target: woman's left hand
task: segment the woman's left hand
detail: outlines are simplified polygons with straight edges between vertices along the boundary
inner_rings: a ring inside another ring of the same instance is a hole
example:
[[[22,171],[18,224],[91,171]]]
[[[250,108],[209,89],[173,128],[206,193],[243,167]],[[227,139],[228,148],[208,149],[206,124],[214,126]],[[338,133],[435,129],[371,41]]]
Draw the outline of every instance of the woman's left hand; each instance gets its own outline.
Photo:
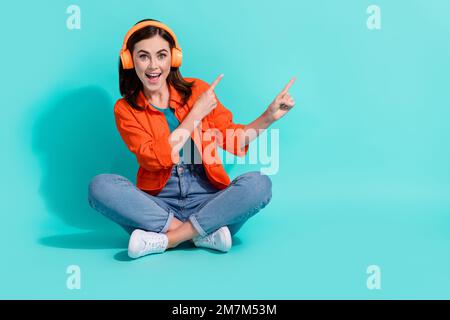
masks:
[[[286,114],[294,107],[295,103],[294,99],[292,97],[288,92],[288,91],[296,79],[294,76],[284,88],[276,97],[273,101],[269,106],[265,112],[267,119],[271,122],[278,120]]]

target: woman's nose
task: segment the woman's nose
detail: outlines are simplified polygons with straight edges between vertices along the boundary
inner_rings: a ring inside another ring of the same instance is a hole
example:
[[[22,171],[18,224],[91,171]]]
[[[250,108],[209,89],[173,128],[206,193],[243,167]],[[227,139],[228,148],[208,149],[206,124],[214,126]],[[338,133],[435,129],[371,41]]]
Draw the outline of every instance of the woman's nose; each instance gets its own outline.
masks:
[[[148,66],[150,70],[156,69],[156,59],[152,58],[151,58]]]

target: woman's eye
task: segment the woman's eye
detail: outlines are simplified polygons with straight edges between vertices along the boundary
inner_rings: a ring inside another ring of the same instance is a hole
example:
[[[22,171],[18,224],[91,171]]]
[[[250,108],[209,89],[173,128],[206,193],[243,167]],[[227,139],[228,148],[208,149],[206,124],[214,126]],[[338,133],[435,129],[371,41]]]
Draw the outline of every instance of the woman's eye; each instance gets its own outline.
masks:
[[[162,59],[166,57],[166,55],[164,54],[162,54],[158,56],[160,57],[158,58]]]
[[[140,55],[139,57],[143,60],[148,57],[146,56],[148,55]]]

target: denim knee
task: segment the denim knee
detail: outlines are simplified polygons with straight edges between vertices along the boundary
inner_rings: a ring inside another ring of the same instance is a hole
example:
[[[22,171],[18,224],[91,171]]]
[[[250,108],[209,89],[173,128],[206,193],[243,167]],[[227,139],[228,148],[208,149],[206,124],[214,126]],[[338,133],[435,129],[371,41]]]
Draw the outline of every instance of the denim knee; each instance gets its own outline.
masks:
[[[109,193],[110,189],[110,186],[119,183],[132,183],[128,179],[116,174],[98,174],[92,178],[89,184],[88,189],[88,197],[90,205],[92,206],[92,201],[97,201],[103,198],[104,193]]]
[[[244,185],[245,187],[245,191],[246,195],[255,193],[263,198],[260,200],[266,204],[271,200],[272,196],[272,183],[270,177],[264,174],[262,174],[258,171],[252,171],[243,174],[237,178],[241,181],[245,181]]]

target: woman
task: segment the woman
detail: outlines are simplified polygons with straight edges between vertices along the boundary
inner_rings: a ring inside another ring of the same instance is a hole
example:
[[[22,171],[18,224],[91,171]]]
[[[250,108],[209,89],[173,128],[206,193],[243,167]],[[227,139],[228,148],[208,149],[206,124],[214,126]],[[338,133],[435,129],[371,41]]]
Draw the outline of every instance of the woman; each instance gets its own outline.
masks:
[[[116,102],[114,110],[117,127],[129,150],[135,154],[139,165],[136,187],[124,177],[113,174],[101,174],[94,177],[89,186],[89,202],[92,207],[120,225],[130,234],[128,253],[131,258],[162,252],[190,239],[197,246],[226,252],[232,247],[232,237],[249,218],[266,206],[271,199],[271,180],[258,172],[249,172],[239,176],[231,182],[216,153],[216,145],[238,156],[243,156],[247,153],[249,143],[259,135],[260,129],[264,129],[283,116],[295,105],[287,90],[296,79],[292,79],[261,116],[248,125],[233,124],[231,112],[217,100],[214,91],[223,75],[219,76],[210,86],[202,80],[182,78],[179,70],[182,55],[175,35],[167,26],[156,20],[141,20],[126,34],[120,56],[119,71],[121,99]]]

